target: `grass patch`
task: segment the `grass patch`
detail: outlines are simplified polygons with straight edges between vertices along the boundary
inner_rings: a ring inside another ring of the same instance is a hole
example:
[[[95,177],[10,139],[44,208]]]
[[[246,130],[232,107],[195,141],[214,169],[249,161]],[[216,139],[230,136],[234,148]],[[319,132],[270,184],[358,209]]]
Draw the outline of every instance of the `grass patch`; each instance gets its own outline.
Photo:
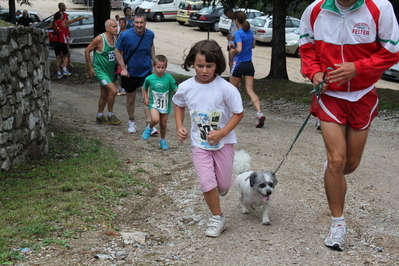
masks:
[[[115,206],[123,204],[122,198],[129,197],[135,194],[144,195],[144,188],[152,188],[145,183],[122,171],[122,164],[115,151],[104,145],[101,141],[80,136],[72,136],[61,133],[56,133],[54,143],[51,148],[50,153],[42,159],[0,174],[0,264],[10,264],[14,260],[24,258],[20,250],[27,247],[31,251],[38,251],[42,246],[55,245],[62,247],[68,247],[68,241],[72,238],[79,238],[80,232],[88,230],[97,230],[104,225],[118,231],[115,221],[117,215]]]

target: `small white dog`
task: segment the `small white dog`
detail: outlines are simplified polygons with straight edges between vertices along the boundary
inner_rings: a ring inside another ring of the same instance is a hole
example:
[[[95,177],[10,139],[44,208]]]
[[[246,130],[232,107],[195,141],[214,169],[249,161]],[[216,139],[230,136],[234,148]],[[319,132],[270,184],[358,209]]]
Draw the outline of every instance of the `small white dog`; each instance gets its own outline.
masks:
[[[271,206],[271,201],[270,197],[275,187],[278,183],[274,173],[270,171],[259,173],[250,170],[251,157],[245,151],[241,150],[235,152],[234,163],[234,169],[238,175],[235,180],[235,185],[242,208],[242,213],[246,214],[258,207],[264,206],[264,211],[262,217],[262,225],[270,225],[269,214]]]

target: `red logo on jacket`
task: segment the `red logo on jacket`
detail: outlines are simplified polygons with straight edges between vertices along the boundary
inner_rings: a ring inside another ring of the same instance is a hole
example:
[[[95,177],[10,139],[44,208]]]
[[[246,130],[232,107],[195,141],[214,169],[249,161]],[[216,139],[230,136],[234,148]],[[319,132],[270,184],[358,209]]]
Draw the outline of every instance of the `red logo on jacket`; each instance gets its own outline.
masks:
[[[363,23],[358,23],[353,27],[352,32],[354,35],[362,37],[369,36],[370,34],[370,28],[367,24]]]

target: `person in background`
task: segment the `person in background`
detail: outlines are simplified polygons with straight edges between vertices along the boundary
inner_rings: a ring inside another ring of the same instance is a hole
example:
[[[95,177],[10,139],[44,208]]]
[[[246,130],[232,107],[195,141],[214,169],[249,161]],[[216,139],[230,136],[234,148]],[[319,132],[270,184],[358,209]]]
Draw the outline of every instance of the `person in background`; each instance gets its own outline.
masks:
[[[335,250],[341,251],[345,250],[345,241],[347,229],[344,213],[344,208],[347,186],[345,176],[355,171],[360,163],[367,139],[369,128],[373,119],[377,115],[378,103],[378,98],[375,84],[379,79],[383,71],[399,61],[399,27],[391,3],[386,0],[315,0],[303,13],[300,25],[300,53],[302,65],[301,70],[315,86],[324,81],[323,76],[326,72],[328,80],[322,86],[320,91],[321,95],[319,102],[315,96],[310,112],[320,120],[322,134],[326,149],[327,159],[324,165],[324,184],[329,208],[331,213],[332,223],[328,234],[324,241],[325,246]]]
[[[152,61],[155,56],[154,36],[154,32],[146,28],[147,23],[145,14],[137,13],[134,17],[134,27],[122,32],[118,40],[115,52],[118,63],[121,67],[121,76],[122,86],[126,92],[126,106],[129,120],[128,123],[128,133],[134,134],[133,133],[137,132],[136,122],[134,117],[135,107],[136,91],[138,88],[142,89],[142,86],[146,77],[150,75],[152,70]],[[147,125],[151,120],[150,112],[147,106],[143,106]],[[159,133],[154,128],[153,134]]]
[[[32,19],[29,15],[27,10],[23,10],[22,16],[18,18],[17,23],[20,26],[28,27],[32,25],[33,24],[33,20]]]
[[[234,35],[237,30],[238,30],[237,26],[235,22],[235,14],[234,10],[230,7],[226,9],[225,14],[231,21],[229,32],[227,36],[226,37],[228,41],[227,45],[228,57],[228,62],[230,71],[231,71],[233,63],[234,55],[229,53],[231,44],[234,44]]]
[[[184,61],[184,69],[188,71],[192,66],[197,74],[180,84],[179,88],[173,97],[177,135],[178,141],[182,143],[190,136],[184,125],[185,108],[189,110],[191,118],[191,134],[192,157],[201,190],[212,215],[208,222],[205,235],[209,237],[218,237],[226,228],[226,218],[221,210],[219,196],[225,196],[233,183],[232,178],[234,155],[234,145],[237,141],[234,129],[244,116],[241,96],[237,88],[219,76],[226,70],[226,62],[221,47],[214,40],[205,40],[196,43],[190,50]]]
[[[123,10],[125,16],[126,22],[126,29],[129,29],[134,27],[134,16],[132,14],[132,9],[129,7],[125,7]]]
[[[120,17],[117,13],[117,15],[115,15],[115,20],[117,23],[117,34],[121,33],[120,32],[120,27],[119,23]]]
[[[116,60],[115,55],[115,50],[117,30],[117,25],[116,21],[110,19],[105,22],[106,32],[95,37],[91,43],[87,47],[84,52],[87,65],[90,77],[95,77],[100,84],[100,97],[98,103],[98,110],[96,120],[97,123],[102,124],[119,124],[123,122],[114,114],[113,109],[115,98],[117,94],[117,90],[113,80],[115,69]],[[103,114],[106,104],[108,108],[108,114],[107,119]],[[90,53],[94,50],[93,65],[92,64],[90,58]]]
[[[58,46],[54,47],[54,51],[56,55],[56,59],[57,79],[61,79],[63,75],[64,76],[69,76],[72,74],[67,70],[68,60],[68,54],[69,54],[67,42],[68,42],[68,25],[76,21],[79,21],[84,19],[88,19],[88,17],[77,17],[71,20],[64,20],[63,16],[61,12],[55,12],[53,24],[57,27],[58,35],[58,42],[59,42]],[[61,64],[62,66],[62,74],[61,71]]]
[[[177,87],[175,79],[169,74],[165,73],[167,66],[167,58],[163,55],[158,55],[154,57],[153,65],[154,73],[147,77],[144,82],[143,89],[143,96],[144,104],[149,108],[151,115],[151,120],[142,134],[143,140],[148,140],[156,124],[160,123],[160,139],[159,144],[162,150],[170,149],[166,140],[167,124],[168,116],[171,110],[171,96],[176,91]]]
[[[73,64],[72,64],[69,51],[70,51],[70,44],[73,39],[73,38],[69,30],[69,27],[67,27],[67,37],[68,55],[68,65],[69,67],[73,67]],[[59,11],[62,15],[63,16],[63,20],[69,20],[69,16],[66,12],[67,7],[66,6],[64,3],[60,2],[58,5]],[[66,64],[65,67],[67,66]]]
[[[257,118],[256,128],[260,128],[264,126],[265,117],[262,111],[259,98],[255,92],[253,87],[255,70],[252,61],[252,49],[255,48],[255,42],[249,23],[246,19],[246,14],[242,11],[237,11],[235,14],[235,18],[234,22],[236,23],[238,30],[235,34],[233,42],[230,46],[229,54],[234,57],[233,64],[230,75],[230,82],[238,88],[243,76],[245,81],[245,89],[253,104],[256,111],[256,120]]]
[[[116,64],[117,66],[115,83],[116,83],[117,87],[117,91],[118,91],[117,95],[126,95],[126,93],[125,89],[121,87],[121,77],[120,72],[121,74],[121,68],[117,62]],[[119,18],[118,25],[119,25],[119,29],[118,33],[117,38],[119,38],[120,34],[126,30],[126,19],[124,18]]]

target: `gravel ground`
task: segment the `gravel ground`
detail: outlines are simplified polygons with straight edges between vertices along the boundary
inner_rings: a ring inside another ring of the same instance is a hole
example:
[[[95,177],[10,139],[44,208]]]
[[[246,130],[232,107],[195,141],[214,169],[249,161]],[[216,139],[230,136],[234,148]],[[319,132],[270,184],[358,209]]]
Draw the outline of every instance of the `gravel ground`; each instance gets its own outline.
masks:
[[[174,122],[174,115],[170,115],[167,138],[171,149],[164,151],[159,149],[158,138],[152,137],[147,142],[141,139],[141,134],[126,134],[127,122],[123,122],[120,126],[96,125],[94,119],[99,90],[97,85],[70,87],[53,82],[52,89],[54,127],[61,127],[66,131],[100,138],[115,148],[126,165],[126,171],[134,173],[137,168],[144,168],[148,173],[137,176],[155,186],[143,196],[135,196],[124,200],[124,205],[119,208],[118,224],[122,234],[111,234],[108,229],[98,224],[99,231],[81,233],[80,238],[70,241],[70,248],[66,249],[51,246],[36,253],[27,253],[28,260],[16,265],[250,265],[260,264],[277,265],[399,265],[398,233],[399,217],[399,197],[397,192],[399,188],[397,142],[399,134],[399,115],[383,114],[375,119],[361,165],[357,171],[348,177],[348,189],[345,213],[348,225],[347,250],[343,252],[333,251],[323,246],[323,240],[331,222],[324,193],[322,166],[325,156],[321,135],[314,127],[315,119],[311,119],[277,174],[279,182],[272,197],[274,202],[270,217],[272,226],[261,225],[261,213],[242,215],[235,191],[231,190],[221,201],[222,209],[228,220],[228,228],[219,238],[213,239],[204,236],[205,224],[210,215],[198,187],[190,155],[189,143],[177,144]],[[237,149],[245,149],[252,157],[252,169],[256,171],[275,170],[290,146],[308,112],[307,108],[284,102],[272,102],[262,101],[267,117],[265,128],[255,130],[254,109],[248,102],[244,102],[246,115],[236,129],[238,140]],[[139,132],[145,129],[141,100],[137,99],[136,116]],[[125,116],[124,96],[118,96],[114,110],[121,119]]]
[[[164,151],[159,150],[157,137],[144,142],[139,134],[126,134],[127,126],[124,96],[118,96],[115,106],[115,113],[124,120],[120,126],[96,125],[94,121],[99,92],[98,85],[68,86],[53,82],[52,87],[52,107],[53,125],[69,132],[83,134],[102,139],[117,150],[125,165],[126,171],[136,174],[139,167],[148,171],[137,176],[155,187],[147,191],[145,196],[135,196],[126,199],[122,207],[112,206],[118,209],[118,223],[121,233],[115,234],[98,224],[98,231],[82,232],[78,240],[70,240],[70,247],[66,249],[50,246],[37,253],[27,253],[28,260],[15,265],[231,265],[399,265],[398,231],[399,219],[399,191],[398,159],[399,114],[380,113],[373,124],[359,170],[347,177],[348,189],[345,213],[348,225],[347,248],[346,252],[336,252],[324,247],[323,241],[331,222],[324,191],[322,165],[325,160],[324,145],[320,134],[314,127],[315,119],[311,119],[277,174],[279,182],[275,190],[270,218],[272,226],[261,225],[261,213],[243,215],[233,188],[221,201],[222,209],[228,220],[228,228],[219,238],[211,239],[204,236],[205,224],[210,215],[198,186],[191,159],[189,143],[177,144],[173,113],[169,118],[167,139],[171,149]],[[275,170],[287,151],[308,113],[308,108],[281,101],[261,101],[267,118],[265,128],[255,130],[254,109],[248,102],[244,102],[246,115],[236,129],[238,140],[237,149],[243,149],[252,156],[252,169],[256,171]],[[183,51],[199,40],[205,38],[207,33],[188,27],[178,26],[176,22],[149,23],[147,27],[155,31],[157,53],[165,54],[172,64],[181,65]],[[270,46],[260,45],[254,51],[254,62],[258,77],[267,76],[270,57]],[[288,57],[288,70],[291,81],[308,82],[299,75],[299,58]],[[29,9],[39,11],[44,16],[53,13],[48,7],[52,5],[55,12],[57,1],[35,1]],[[139,131],[144,130],[145,124],[140,97],[137,101],[136,115]],[[398,84],[380,80],[379,87],[396,89]],[[226,39],[219,33],[211,33],[211,37],[223,45]],[[80,6],[67,2],[69,11]],[[78,55],[84,50],[77,46]],[[168,33],[173,28],[173,34]]]

